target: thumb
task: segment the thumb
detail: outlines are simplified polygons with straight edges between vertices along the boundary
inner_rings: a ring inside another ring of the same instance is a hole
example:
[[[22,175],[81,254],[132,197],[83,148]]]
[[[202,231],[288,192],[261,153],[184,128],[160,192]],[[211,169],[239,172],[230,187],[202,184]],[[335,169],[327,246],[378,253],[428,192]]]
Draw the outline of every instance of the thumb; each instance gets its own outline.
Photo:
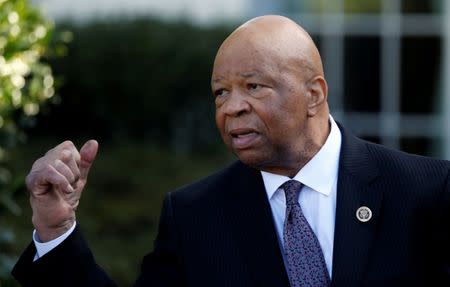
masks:
[[[79,166],[80,172],[80,178],[83,179],[87,179],[88,174],[91,166],[96,156],[98,149],[98,142],[95,140],[89,140],[84,144],[80,150],[80,162]]]

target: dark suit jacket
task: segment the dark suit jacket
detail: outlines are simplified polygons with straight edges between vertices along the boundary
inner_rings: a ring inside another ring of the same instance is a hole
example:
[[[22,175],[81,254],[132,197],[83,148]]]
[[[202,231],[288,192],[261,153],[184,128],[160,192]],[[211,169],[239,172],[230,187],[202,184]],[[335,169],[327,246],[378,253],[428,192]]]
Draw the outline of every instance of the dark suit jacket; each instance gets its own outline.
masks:
[[[344,132],[339,168],[333,263],[332,286],[450,286],[450,162],[429,159],[396,151],[358,139]],[[253,286],[281,287],[289,285],[271,213],[260,172],[237,161],[218,173],[168,194],[164,202],[159,231],[153,251],[144,258],[141,273],[135,286],[183,286],[198,287],[205,286],[228,287]],[[33,243],[28,247],[14,268],[13,275],[25,286],[114,286],[114,284],[96,263],[78,228],[66,241],[36,262],[32,263],[35,250]],[[355,211],[361,206],[368,206],[373,212],[373,218],[365,224],[357,220]]]

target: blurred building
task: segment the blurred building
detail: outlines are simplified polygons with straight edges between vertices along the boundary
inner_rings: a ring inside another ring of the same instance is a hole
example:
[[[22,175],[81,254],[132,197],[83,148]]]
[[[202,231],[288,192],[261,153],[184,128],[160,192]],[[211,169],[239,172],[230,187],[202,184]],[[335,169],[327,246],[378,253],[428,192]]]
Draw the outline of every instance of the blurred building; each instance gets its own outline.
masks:
[[[291,17],[312,33],[324,59],[326,75],[329,85],[329,98],[333,114],[339,121],[359,135],[376,142],[411,152],[450,159],[450,63],[449,59],[450,43],[449,0],[365,0],[253,0],[250,16],[278,13]]]
[[[165,19],[181,19],[191,21],[200,24],[218,23],[239,20],[244,16],[250,0],[229,0],[225,1],[221,0],[168,0],[164,1],[158,0],[78,0],[31,0],[29,1],[39,6],[47,14],[58,21],[63,20],[68,20],[83,21],[101,18],[122,17],[150,16]]]
[[[323,56],[326,75],[329,85],[329,99],[334,117],[357,134],[372,141],[410,152],[450,159],[450,1],[444,0],[238,0],[172,0],[168,1],[150,0],[77,0],[31,0],[57,19],[89,19],[114,15],[147,15],[165,18],[185,18],[199,23],[238,22],[251,17],[266,14],[283,14],[295,20],[311,32]]]

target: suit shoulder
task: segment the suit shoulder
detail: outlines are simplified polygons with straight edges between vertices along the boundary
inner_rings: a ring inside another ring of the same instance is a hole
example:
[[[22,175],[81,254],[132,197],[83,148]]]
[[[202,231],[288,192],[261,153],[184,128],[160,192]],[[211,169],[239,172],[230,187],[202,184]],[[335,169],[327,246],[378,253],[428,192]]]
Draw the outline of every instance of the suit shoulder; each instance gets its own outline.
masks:
[[[204,198],[219,197],[228,190],[234,180],[236,180],[236,177],[243,174],[251,169],[239,161],[235,161],[226,167],[212,174],[187,185],[181,187],[170,193],[172,200],[181,201],[186,201],[190,202]]]
[[[408,153],[390,148],[377,144],[363,141],[367,148],[372,159],[377,162],[378,166],[384,170],[395,174],[402,173],[414,174],[419,173],[422,175],[446,176],[450,171],[450,161],[432,158]]]

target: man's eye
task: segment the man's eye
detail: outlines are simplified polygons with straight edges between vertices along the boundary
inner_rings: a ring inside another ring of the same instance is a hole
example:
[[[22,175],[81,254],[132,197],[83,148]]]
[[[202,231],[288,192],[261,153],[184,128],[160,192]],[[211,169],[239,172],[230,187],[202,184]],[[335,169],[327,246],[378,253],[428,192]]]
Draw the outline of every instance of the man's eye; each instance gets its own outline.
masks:
[[[252,91],[260,89],[262,86],[259,84],[251,83],[247,85],[247,88],[250,90],[254,90]]]
[[[214,90],[214,95],[215,97],[219,97],[224,95],[225,91],[224,89],[219,89],[215,91]]]

